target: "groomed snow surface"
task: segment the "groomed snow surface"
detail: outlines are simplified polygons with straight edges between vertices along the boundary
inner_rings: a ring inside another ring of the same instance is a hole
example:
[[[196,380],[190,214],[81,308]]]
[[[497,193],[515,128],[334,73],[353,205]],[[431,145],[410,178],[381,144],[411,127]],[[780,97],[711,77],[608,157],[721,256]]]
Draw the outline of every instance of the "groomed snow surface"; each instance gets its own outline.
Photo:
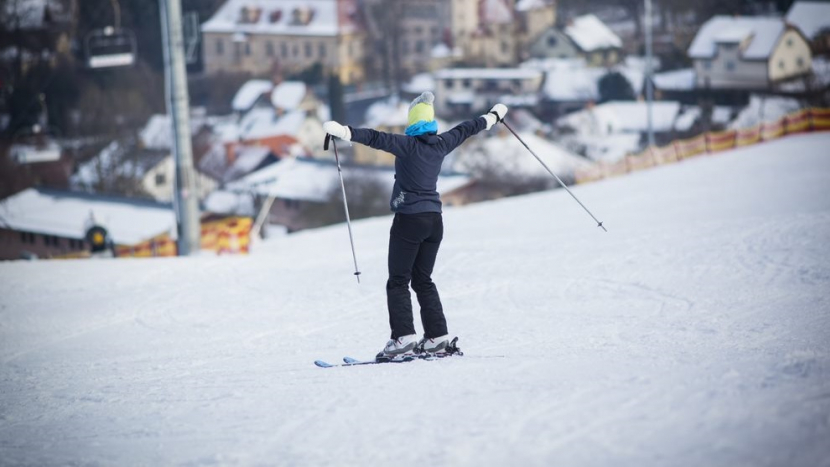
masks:
[[[313,366],[315,358],[335,362],[344,356],[371,357],[386,341],[385,268],[389,216],[355,223],[353,227],[362,283],[356,283],[345,224],[259,243],[250,256],[0,263],[0,465],[113,465],[552,466],[830,466],[830,164],[830,134],[798,136],[572,188],[574,192],[610,229],[604,234],[563,189],[445,210],[445,237],[434,278],[441,291],[450,327],[467,356],[437,361],[326,369]]]

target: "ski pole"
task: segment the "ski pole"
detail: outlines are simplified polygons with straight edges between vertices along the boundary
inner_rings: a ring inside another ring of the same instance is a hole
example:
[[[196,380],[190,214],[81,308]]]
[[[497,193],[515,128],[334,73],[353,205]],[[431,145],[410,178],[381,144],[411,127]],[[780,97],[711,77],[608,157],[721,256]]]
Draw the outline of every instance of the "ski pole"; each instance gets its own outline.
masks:
[[[328,151],[329,141],[333,145],[336,163],[341,186],[345,213],[353,257],[355,270],[354,274],[356,277],[359,284],[360,282],[359,274],[361,274],[358,267],[354,245],[353,236],[352,232],[344,182],[340,163],[335,141],[333,139],[331,135],[327,134],[324,143],[324,150]]]
[[[603,225],[603,223],[597,219],[571,191],[565,184],[542,160],[539,156],[535,154],[516,132],[510,127],[504,119],[501,119],[501,122],[519,141],[542,165],[575,200],[597,223],[597,226],[601,228],[606,232],[608,231]]]

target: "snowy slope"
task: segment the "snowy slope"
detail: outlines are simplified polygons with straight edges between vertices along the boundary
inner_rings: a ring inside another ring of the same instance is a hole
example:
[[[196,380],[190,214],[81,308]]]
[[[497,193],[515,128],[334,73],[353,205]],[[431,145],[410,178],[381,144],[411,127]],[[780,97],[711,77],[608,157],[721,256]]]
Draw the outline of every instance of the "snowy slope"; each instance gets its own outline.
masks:
[[[446,236],[435,275],[453,332],[468,355],[443,361],[328,369],[314,368],[312,360],[372,356],[387,336],[384,288],[388,216],[353,225],[363,284],[354,281],[347,232],[343,225],[280,238],[255,246],[252,256],[138,260],[65,261],[0,263],[0,465],[321,465],[620,466],[830,466],[830,251],[829,134],[798,136],[574,188],[574,192],[610,229],[604,234],[563,190],[446,210]]]

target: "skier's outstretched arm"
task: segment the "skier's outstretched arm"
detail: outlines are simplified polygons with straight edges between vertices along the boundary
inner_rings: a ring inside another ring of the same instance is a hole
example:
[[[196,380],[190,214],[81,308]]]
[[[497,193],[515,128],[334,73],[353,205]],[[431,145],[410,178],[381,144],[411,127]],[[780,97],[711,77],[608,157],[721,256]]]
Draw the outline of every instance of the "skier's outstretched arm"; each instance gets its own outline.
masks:
[[[412,142],[411,138],[407,136],[377,131],[373,129],[355,128],[342,125],[334,121],[327,121],[323,125],[326,132],[331,135],[347,141],[353,141],[380,150],[386,151],[398,157],[405,157],[408,152],[409,146]]]
[[[488,113],[475,119],[463,122],[450,130],[440,135],[447,146],[446,151],[450,152],[462,143],[468,138],[478,133],[483,130],[489,130],[497,123],[503,120],[508,110],[506,106],[502,104],[496,104]]]

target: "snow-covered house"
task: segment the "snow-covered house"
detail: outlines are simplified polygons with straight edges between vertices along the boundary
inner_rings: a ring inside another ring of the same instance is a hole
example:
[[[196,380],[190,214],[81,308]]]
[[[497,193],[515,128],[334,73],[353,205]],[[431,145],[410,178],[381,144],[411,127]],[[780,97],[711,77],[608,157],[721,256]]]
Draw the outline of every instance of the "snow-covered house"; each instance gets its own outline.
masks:
[[[231,107],[234,112],[245,113],[250,110],[256,105],[262,105],[268,102],[267,98],[274,88],[274,84],[270,80],[254,79],[244,83],[233,97]]]
[[[810,42],[814,55],[823,54],[830,54],[830,3],[826,2],[798,0],[792,4],[786,15],[786,19],[787,23],[797,27]]]
[[[164,233],[174,240],[176,235],[176,218],[172,206],[151,201],[40,188],[30,188],[0,202],[0,260],[6,260],[37,257],[46,258],[81,254],[89,250],[90,246],[86,235],[93,226],[104,227],[115,245],[133,245]]]
[[[524,68],[454,68],[440,70],[434,73],[436,87],[435,94],[435,109],[437,114],[447,118],[454,115],[463,118],[470,118],[470,112],[486,110],[495,103],[502,102],[508,104],[508,100],[515,106],[534,107],[538,101],[538,94],[545,75],[539,70]]]
[[[300,71],[322,64],[323,70],[337,73],[342,82],[351,83],[361,80],[364,75],[362,63],[364,59],[365,32],[358,16],[357,0],[227,0],[212,17],[202,24],[204,64],[207,74],[222,72],[247,72],[257,75],[269,74],[277,67],[285,72]]]
[[[308,85],[301,81],[283,81],[273,87],[270,93],[270,99],[271,105],[281,113],[284,113],[296,110],[300,110],[311,113],[316,112],[321,103]]]
[[[528,57],[537,59],[554,58],[564,59],[581,58],[591,66],[611,66],[620,62],[622,58],[622,40],[598,18],[593,13],[572,19],[562,30],[552,26],[540,34],[528,46]]]
[[[706,22],[700,29],[689,47],[688,54],[693,61],[696,77],[696,87],[704,89],[725,89],[748,90],[769,89],[784,81],[810,73],[812,56],[808,42],[800,31],[780,18],[716,16]]]
[[[142,146],[131,141],[114,141],[90,160],[80,165],[76,171],[70,178],[71,185],[75,188],[88,192],[115,193],[131,196],[149,196],[159,202],[171,202],[174,196],[175,182],[175,162],[169,147],[161,148]],[[200,199],[204,197],[218,185],[213,178],[197,170],[194,174],[197,193]]]
[[[578,49],[580,54],[589,64],[597,66],[608,66],[618,63],[621,59],[622,41],[618,36],[593,14],[589,14],[575,18],[564,27],[564,32]]]

